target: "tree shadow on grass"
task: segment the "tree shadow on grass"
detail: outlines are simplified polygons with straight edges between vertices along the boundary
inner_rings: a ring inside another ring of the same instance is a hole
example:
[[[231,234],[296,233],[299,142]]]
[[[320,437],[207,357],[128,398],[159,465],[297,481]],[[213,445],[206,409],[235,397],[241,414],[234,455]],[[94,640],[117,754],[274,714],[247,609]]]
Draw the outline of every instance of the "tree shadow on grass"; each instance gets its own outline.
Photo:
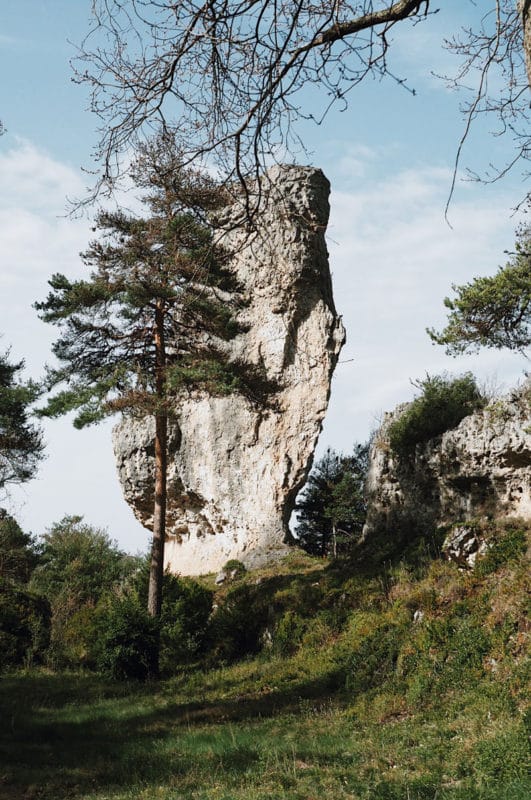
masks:
[[[164,698],[158,685],[126,686],[83,676],[28,676],[5,678],[0,684],[0,797],[9,800],[71,800],[104,790],[110,793],[146,785],[166,783],[186,788],[209,783],[218,772],[237,780],[260,760],[260,749],[244,738],[239,741],[230,730],[230,723],[248,723],[249,728],[275,715],[300,712],[301,702],[311,699],[315,708],[328,704],[331,690],[339,676],[330,674],[318,679],[302,681],[264,695],[200,702],[171,702]]]

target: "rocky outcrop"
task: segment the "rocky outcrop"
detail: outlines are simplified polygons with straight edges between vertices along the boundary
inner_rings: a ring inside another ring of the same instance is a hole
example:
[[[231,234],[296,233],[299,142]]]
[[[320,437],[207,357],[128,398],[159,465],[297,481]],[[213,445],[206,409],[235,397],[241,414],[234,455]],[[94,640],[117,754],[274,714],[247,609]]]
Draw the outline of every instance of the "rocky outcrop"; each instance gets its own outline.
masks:
[[[218,398],[197,393],[178,398],[175,409],[176,424],[170,429],[166,562],[172,573],[201,574],[220,569],[228,559],[239,559],[248,566],[261,563],[282,549],[295,496],[305,482],[329,397],[331,377],[344,339],[344,329],[335,311],[324,234],[329,214],[329,183],[320,170],[301,167],[276,167],[268,173],[268,197],[261,210],[257,233],[250,238],[237,223],[237,209],[228,209],[218,222],[225,233],[225,243],[234,254],[231,267],[246,296],[238,320],[243,331],[230,344],[229,358],[260,366],[267,380],[278,386],[274,405],[266,407],[237,394]],[[151,527],[153,500],[153,425],[126,418],[114,429],[114,446],[119,475],[125,497],[144,526]]]
[[[364,534],[366,540],[378,532],[386,532],[393,536],[409,530],[420,532],[432,530],[436,527],[483,517],[519,516],[527,519],[531,518],[531,384],[530,380],[506,397],[491,402],[483,409],[463,419],[457,427],[416,448],[411,458],[399,458],[391,451],[387,434],[390,424],[405,406],[386,416],[372,446],[367,484],[368,514]]]

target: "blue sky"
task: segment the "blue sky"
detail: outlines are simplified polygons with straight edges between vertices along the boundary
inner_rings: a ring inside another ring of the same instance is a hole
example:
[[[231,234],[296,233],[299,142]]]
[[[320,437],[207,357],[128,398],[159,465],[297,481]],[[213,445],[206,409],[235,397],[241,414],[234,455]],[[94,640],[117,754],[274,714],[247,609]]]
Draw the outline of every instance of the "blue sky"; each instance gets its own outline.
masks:
[[[349,336],[334,378],[331,401],[318,452],[328,445],[344,451],[366,438],[383,412],[412,397],[411,380],[435,372],[472,370],[483,380],[507,387],[519,380],[526,363],[514,354],[488,352],[456,360],[449,358],[426,337],[425,327],[444,323],[443,299],[453,283],[463,283],[477,275],[491,273],[505,260],[503,250],[512,248],[517,220],[511,210],[526,192],[517,170],[501,183],[485,186],[459,181],[450,210],[451,229],[443,218],[456,150],[463,127],[458,97],[431,73],[452,70],[452,58],[441,48],[441,40],[480,12],[472,2],[441,0],[442,13],[411,30],[396,27],[393,67],[417,92],[415,97],[390,82],[369,81],[351,92],[349,110],[332,114],[320,128],[306,124],[300,129],[311,155],[299,159],[323,168],[332,184],[329,248],[337,304]],[[0,96],[0,116],[9,132],[0,139],[0,327],[2,350],[11,344],[13,357],[25,357],[28,374],[39,377],[55,333],[38,320],[30,304],[46,295],[46,280],[57,270],[73,276],[83,274],[78,255],[90,238],[90,220],[65,218],[65,197],[81,195],[87,180],[80,167],[89,165],[97,121],[87,110],[87,91],[72,82],[69,61],[87,29],[91,0],[2,0],[0,11],[0,69],[4,79]],[[5,502],[26,528],[38,534],[65,514],[84,514],[86,521],[102,526],[128,550],[146,547],[149,535],[136,522],[122,499],[113,465],[109,424],[79,432],[66,419],[46,423],[47,456],[37,479],[13,491]],[[486,167],[492,159],[510,159],[513,144],[506,138],[493,139],[485,125],[475,127],[465,149],[463,166]],[[309,88],[304,101],[316,108],[322,100]]]

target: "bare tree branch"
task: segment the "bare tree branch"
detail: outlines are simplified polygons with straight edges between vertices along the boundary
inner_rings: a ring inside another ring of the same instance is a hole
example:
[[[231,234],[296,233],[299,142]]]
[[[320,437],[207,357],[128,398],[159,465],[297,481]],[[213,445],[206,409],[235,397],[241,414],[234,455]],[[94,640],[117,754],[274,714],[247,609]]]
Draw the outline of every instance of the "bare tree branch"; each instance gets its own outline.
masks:
[[[75,80],[91,85],[91,108],[101,119],[101,140],[95,154],[101,168],[95,192],[112,187],[124,168],[129,150],[161,127],[173,133],[188,162],[208,163],[229,182],[235,181],[248,192],[248,179],[257,180],[266,165],[304,148],[292,126],[301,117],[321,120],[335,103],[345,103],[346,94],[369,74],[382,79],[385,75],[404,85],[388,68],[389,31],[400,21],[419,22],[429,14],[430,0],[366,0],[362,2],[289,0],[166,0],[93,0],[93,27],[82,44],[74,64]],[[325,94],[324,109],[309,113],[300,107],[299,93],[309,83],[319,86]]]
[[[112,187],[127,169],[128,154],[160,128],[176,140],[187,164],[206,165],[243,196],[247,213],[259,206],[262,193],[260,178],[266,166],[305,151],[294,124],[302,118],[321,123],[334,105],[346,106],[349,92],[367,77],[390,78],[406,89],[405,80],[394,73],[388,62],[395,25],[416,24],[437,11],[430,0],[322,0],[144,0],[93,0],[93,24],[74,61],[75,79],[91,86],[91,108],[101,119],[100,140],[94,155],[99,166],[91,199]],[[487,113],[499,120],[495,135],[507,134],[515,140],[516,157],[480,178],[494,181],[518,161],[529,158],[531,143],[528,122],[528,76],[531,70],[531,0],[491,0],[476,29],[466,29],[446,43],[447,48],[461,58],[461,66],[448,84],[470,95],[464,106],[465,128],[458,147],[449,203],[453,192],[465,141],[475,120]],[[322,101],[318,108],[305,108],[303,89],[311,84],[321,90]],[[474,76],[473,89],[467,85]]]
[[[493,0],[491,9],[483,14],[478,29],[466,29],[445,43],[446,48],[461,58],[460,68],[453,77],[442,76],[450,87],[460,91],[466,98],[462,108],[465,118],[465,126],[457,150],[451,187],[445,210],[447,215],[454,190],[464,146],[475,120],[486,115],[496,121],[495,136],[506,135],[512,137],[515,147],[514,156],[501,165],[490,164],[483,175],[468,170],[471,179],[489,183],[500,179],[519,162],[528,160],[531,153],[531,140],[529,110],[529,88],[531,80],[531,20],[528,28],[526,22],[531,19],[530,10],[531,0]],[[468,85],[472,80],[473,88]]]

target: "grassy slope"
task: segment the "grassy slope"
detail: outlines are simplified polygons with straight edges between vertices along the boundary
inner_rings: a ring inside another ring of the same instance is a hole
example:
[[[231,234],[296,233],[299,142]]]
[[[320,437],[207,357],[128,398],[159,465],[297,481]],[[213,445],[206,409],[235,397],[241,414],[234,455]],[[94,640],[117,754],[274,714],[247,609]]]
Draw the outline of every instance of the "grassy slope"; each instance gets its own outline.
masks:
[[[247,576],[236,588],[248,584],[244,611],[249,619],[267,607],[272,647],[252,658],[221,668],[188,669],[159,685],[116,685],[88,675],[21,674],[4,677],[0,684],[0,799],[164,800],[315,800],[322,797],[370,800],[524,800],[530,793],[526,706],[529,684],[529,661],[526,657],[529,557],[525,554],[524,525],[491,531],[495,542],[488,556],[469,574],[415,549],[383,568],[366,563],[329,567],[305,557],[293,556],[277,569]],[[420,609],[424,617],[415,623],[412,616]]]

